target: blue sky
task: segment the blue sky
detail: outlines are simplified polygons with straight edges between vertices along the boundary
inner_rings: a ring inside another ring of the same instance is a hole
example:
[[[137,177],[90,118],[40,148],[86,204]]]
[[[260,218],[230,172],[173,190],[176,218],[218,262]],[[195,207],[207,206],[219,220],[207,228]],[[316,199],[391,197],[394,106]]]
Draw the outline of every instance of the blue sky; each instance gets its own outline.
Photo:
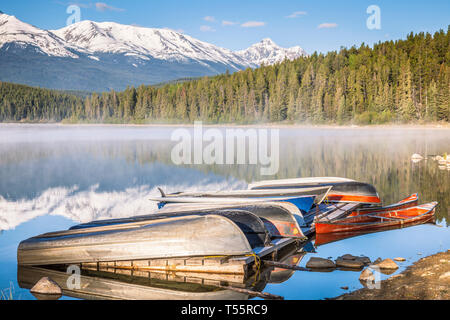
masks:
[[[326,52],[345,46],[359,45],[363,42],[371,44],[381,41],[405,38],[409,32],[434,32],[440,29],[446,30],[450,22],[450,0],[425,1],[405,0],[388,1],[382,0],[313,1],[299,0],[228,0],[224,1],[210,0],[104,0],[100,1],[80,0],[71,2],[63,0],[0,0],[0,10],[41,28],[48,29],[57,29],[65,26],[68,15],[65,11],[70,4],[78,4],[81,9],[81,20],[110,21],[125,24],[134,24],[147,27],[169,28],[182,31],[186,34],[219,46],[235,50],[243,49],[267,37],[284,47],[299,45],[310,53],[315,51]],[[369,30],[365,24],[369,16],[366,11],[370,5],[377,5],[381,11],[381,30]]]

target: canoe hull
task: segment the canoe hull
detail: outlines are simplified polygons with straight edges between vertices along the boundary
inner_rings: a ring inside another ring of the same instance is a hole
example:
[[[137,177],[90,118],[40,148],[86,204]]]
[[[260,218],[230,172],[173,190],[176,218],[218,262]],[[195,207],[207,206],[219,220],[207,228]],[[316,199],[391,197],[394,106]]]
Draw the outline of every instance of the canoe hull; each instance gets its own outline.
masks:
[[[238,190],[228,191],[206,192],[184,192],[165,195],[164,197],[171,198],[219,198],[238,198],[236,199],[245,198],[254,199],[263,198],[286,197],[297,197],[316,195],[316,204],[322,203],[327,196],[332,187],[330,186],[325,186],[323,187],[316,187],[296,189],[286,189],[264,190]]]
[[[250,185],[251,190],[271,190],[296,188],[294,189],[308,188],[320,186],[321,187],[332,187],[325,200],[329,202],[346,203],[360,203],[370,205],[377,205],[381,204],[381,200],[375,188],[371,184],[362,183],[347,179],[337,180],[329,179],[331,180],[318,180],[313,183],[304,182],[299,184],[295,184],[295,179],[293,180],[287,180],[283,184],[283,180],[266,183],[262,182],[254,185]]]
[[[267,202],[286,202],[294,204],[300,210],[305,213],[309,211],[313,206],[316,198],[315,194],[310,196],[290,197],[282,197],[260,198],[216,198],[208,197],[210,198],[188,197],[174,197],[170,198],[160,197],[151,198],[148,200],[154,201],[159,203],[159,209],[162,209],[165,205],[170,204],[205,204],[226,206],[233,205],[246,204],[250,203],[255,204]]]
[[[316,232],[318,234],[349,232],[370,230],[374,230],[388,227],[399,226],[405,226],[409,224],[413,224],[419,222],[427,222],[433,219],[437,202],[425,205],[401,210],[396,210],[375,215],[363,215],[347,218],[332,222],[319,222],[315,224]]]
[[[405,209],[416,206],[418,205],[418,201],[419,199],[418,194],[414,194],[397,203],[389,206],[376,208],[366,208],[360,209],[351,213],[348,217],[352,217],[367,214],[381,213],[385,213],[394,210],[398,210]]]
[[[156,223],[120,230],[105,230],[101,228],[93,230],[69,230],[64,232],[42,235],[21,242],[18,248],[18,265],[45,265],[111,261],[116,261],[197,256],[204,256],[225,255],[236,256],[251,254],[253,249],[250,240],[236,223],[226,217],[218,215],[209,215],[205,216],[192,216],[163,220]]]
[[[279,202],[274,203],[270,203],[248,204],[224,206],[220,205],[186,204],[175,204],[169,205],[160,210],[156,214],[128,218],[99,221],[95,221],[85,224],[78,225],[71,228],[72,230],[99,227],[123,228],[127,225],[139,224],[143,224],[160,219],[186,216],[194,214],[199,215],[216,214],[226,210],[234,210],[250,212],[258,217],[263,223],[269,234],[272,238],[277,237],[289,237],[302,239],[305,238],[300,228],[299,221],[303,221],[303,216],[296,206],[289,203]]]

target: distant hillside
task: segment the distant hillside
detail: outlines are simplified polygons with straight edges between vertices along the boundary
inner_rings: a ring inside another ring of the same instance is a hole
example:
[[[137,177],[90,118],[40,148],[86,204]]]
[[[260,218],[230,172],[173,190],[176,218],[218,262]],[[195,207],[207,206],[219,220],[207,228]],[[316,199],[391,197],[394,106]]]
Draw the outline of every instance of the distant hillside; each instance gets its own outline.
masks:
[[[161,87],[141,86],[137,88],[131,87],[121,92],[113,91],[89,96],[83,100],[78,97],[46,90],[28,88],[4,83],[0,85],[0,120],[5,121],[42,121],[67,119],[74,122],[80,121],[125,123],[129,122],[146,123],[157,121],[169,121],[188,122],[199,119],[211,122],[276,122],[281,121],[327,123],[384,123],[394,121],[450,121],[450,42],[449,27],[446,32],[442,30],[433,35],[422,33],[408,35],[407,40],[391,41],[377,44],[372,48],[365,45],[326,54],[315,54],[270,66],[212,77],[205,77],[190,81],[168,84]]]

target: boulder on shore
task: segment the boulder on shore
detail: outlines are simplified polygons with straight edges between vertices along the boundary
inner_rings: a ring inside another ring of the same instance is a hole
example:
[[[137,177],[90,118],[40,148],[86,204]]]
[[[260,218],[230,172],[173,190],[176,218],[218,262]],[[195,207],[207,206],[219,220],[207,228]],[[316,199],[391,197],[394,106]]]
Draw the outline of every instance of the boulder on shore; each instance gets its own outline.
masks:
[[[380,268],[381,269],[394,270],[399,268],[397,264],[391,259],[388,258],[376,264],[376,266]]]
[[[332,260],[314,257],[313,258],[312,256],[306,265],[307,268],[316,269],[320,269],[335,268],[336,266],[334,262]]]
[[[359,280],[364,282],[369,281],[374,281],[375,279],[373,272],[368,268],[365,269],[365,270],[361,272]]]
[[[56,295],[61,295],[62,291],[58,284],[51,279],[47,277],[43,277],[45,278],[41,278],[31,289],[30,292],[33,293],[39,294]]]

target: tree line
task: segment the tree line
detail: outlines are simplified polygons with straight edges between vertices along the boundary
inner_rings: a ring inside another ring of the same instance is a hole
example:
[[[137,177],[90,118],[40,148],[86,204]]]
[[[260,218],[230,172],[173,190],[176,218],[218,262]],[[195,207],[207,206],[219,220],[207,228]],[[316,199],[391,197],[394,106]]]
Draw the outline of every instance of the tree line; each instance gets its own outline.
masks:
[[[363,124],[395,122],[429,121],[450,121],[450,25],[446,31],[441,30],[433,34],[427,33],[409,34],[405,40],[381,42],[371,47],[365,44],[358,47],[346,48],[324,54],[315,53],[308,57],[302,57],[292,61],[287,60],[276,65],[244,70],[239,72],[155,86],[130,87],[120,93],[114,91],[90,94],[85,98],[79,95],[0,82],[0,121],[53,121],[117,123],[191,122],[197,120],[213,123],[293,122],[298,123],[359,123]]]

